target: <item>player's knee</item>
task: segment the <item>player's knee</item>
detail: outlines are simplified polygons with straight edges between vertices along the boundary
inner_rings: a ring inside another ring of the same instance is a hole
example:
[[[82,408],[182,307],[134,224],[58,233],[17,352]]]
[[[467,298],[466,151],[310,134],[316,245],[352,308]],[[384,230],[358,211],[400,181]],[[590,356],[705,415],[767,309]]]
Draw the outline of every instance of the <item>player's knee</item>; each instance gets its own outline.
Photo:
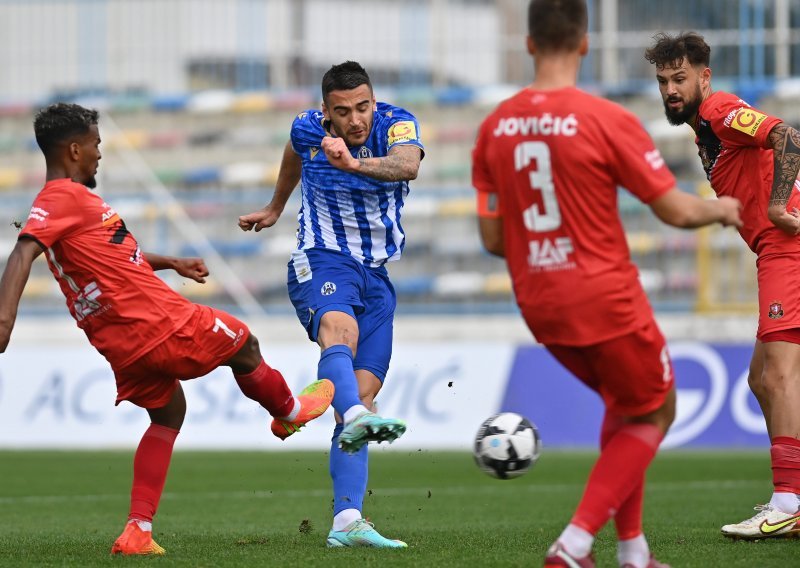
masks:
[[[757,384],[760,394],[769,399],[773,399],[785,395],[789,390],[789,383],[793,381],[798,381],[800,378],[791,372],[791,370],[778,365],[765,368]],[[751,390],[754,386],[751,382]]]
[[[674,421],[676,414],[676,396],[675,391],[673,388],[667,395],[663,403],[654,411],[631,421],[635,423],[649,423],[655,425],[665,435]]]
[[[762,372],[755,372],[752,368],[748,374],[748,383],[749,387],[758,400],[759,399],[766,394],[764,389],[763,374]]]
[[[674,422],[676,415],[676,397],[673,390],[670,397],[669,395],[660,409],[660,421],[663,432],[665,433]]]
[[[347,314],[335,312],[327,312],[323,317],[320,323],[318,334],[318,342],[323,350],[335,345],[346,345],[352,350],[354,357],[356,354],[359,336],[359,331],[357,322]]]
[[[251,333],[247,338],[237,353],[223,364],[230,367],[235,374],[246,374],[255,370],[262,360],[259,343],[256,337]]]

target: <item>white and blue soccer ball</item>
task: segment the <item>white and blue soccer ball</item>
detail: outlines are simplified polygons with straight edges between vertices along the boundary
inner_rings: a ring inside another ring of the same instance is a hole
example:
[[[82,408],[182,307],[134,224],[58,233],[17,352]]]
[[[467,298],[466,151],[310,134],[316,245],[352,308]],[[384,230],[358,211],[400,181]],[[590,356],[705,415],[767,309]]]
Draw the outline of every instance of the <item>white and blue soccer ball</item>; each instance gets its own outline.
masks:
[[[493,477],[501,479],[509,479],[518,477],[529,471],[539,458],[541,451],[541,441],[536,426],[523,416],[512,412],[505,412],[491,416],[482,423],[475,438],[474,449],[474,458],[481,470]]]

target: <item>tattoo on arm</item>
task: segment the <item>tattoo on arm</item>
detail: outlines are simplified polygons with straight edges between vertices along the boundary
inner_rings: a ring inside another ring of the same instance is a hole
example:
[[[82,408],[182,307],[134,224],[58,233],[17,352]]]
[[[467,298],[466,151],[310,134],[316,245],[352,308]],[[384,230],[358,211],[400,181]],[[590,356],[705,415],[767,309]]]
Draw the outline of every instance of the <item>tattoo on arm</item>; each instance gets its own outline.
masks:
[[[358,173],[383,181],[403,181],[416,179],[421,159],[421,151],[419,147],[411,145],[394,146],[387,156],[379,158],[359,158],[360,166]]]
[[[789,200],[800,166],[800,132],[782,122],[772,129],[768,137],[774,151],[774,169],[772,189],[770,197],[769,205],[785,205]]]

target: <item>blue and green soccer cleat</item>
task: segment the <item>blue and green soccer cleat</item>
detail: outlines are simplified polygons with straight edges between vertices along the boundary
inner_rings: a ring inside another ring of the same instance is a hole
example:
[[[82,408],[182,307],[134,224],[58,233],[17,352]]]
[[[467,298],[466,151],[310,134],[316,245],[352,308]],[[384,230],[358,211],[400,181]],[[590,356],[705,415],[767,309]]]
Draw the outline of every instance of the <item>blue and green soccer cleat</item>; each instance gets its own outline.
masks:
[[[391,443],[405,432],[406,428],[405,422],[401,420],[381,417],[372,412],[362,412],[352,421],[345,425],[339,436],[339,445],[342,450],[348,453],[354,453],[370,441],[378,442],[387,441]]]
[[[330,531],[327,538],[327,547],[363,547],[386,548],[407,548],[407,544],[399,540],[388,539],[379,534],[374,528],[373,524],[363,519],[358,519],[349,524],[344,530],[338,531]]]

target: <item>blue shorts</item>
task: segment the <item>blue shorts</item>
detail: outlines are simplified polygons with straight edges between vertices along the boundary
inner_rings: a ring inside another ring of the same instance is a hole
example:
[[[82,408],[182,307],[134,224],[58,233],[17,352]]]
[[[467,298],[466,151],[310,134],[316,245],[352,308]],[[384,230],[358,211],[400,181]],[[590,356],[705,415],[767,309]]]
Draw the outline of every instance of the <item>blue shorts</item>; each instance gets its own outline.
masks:
[[[354,361],[354,370],[364,369],[370,371],[383,381],[388,370],[392,351],[393,321],[396,304],[396,295],[385,268],[368,268],[347,254],[325,249],[295,250],[288,265],[288,292],[300,322],[307,331],[309,339],[316,342],[321,316],[330,311],[337,311],[349,314],[357,321],[359,332],[357,351]]]

